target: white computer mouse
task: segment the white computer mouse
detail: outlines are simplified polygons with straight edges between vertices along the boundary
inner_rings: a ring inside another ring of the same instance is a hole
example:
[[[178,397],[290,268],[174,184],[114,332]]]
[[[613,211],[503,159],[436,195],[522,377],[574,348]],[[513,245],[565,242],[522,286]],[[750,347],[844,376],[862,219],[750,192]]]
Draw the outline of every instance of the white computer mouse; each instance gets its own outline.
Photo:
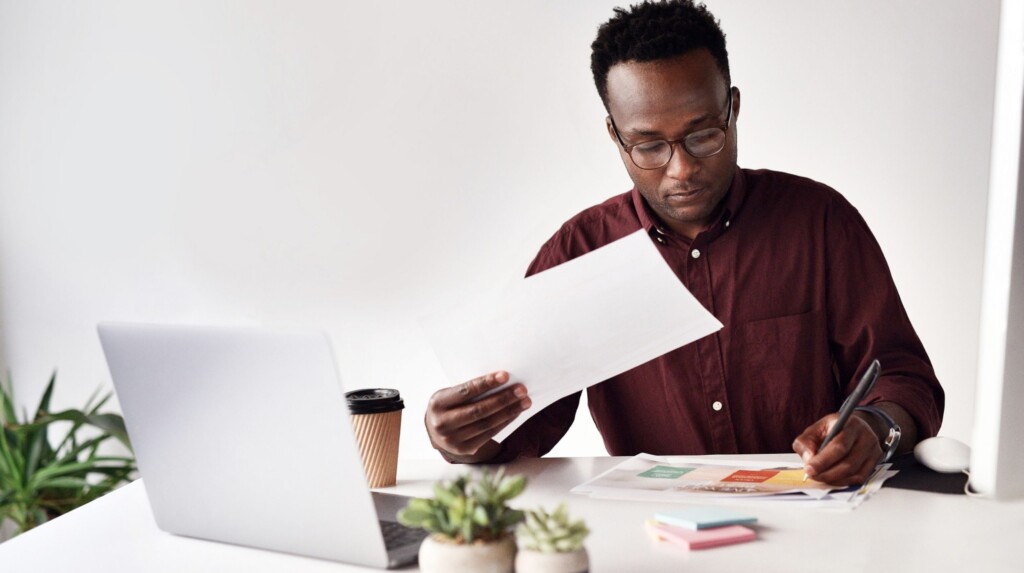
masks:
[[[925,466],[937,472],[946,473],[957,473],[967,469],[970,462],[970,448],[965,444],[953,438],[939,436],[926,439],[918,443],[914,449],[915,458]]]

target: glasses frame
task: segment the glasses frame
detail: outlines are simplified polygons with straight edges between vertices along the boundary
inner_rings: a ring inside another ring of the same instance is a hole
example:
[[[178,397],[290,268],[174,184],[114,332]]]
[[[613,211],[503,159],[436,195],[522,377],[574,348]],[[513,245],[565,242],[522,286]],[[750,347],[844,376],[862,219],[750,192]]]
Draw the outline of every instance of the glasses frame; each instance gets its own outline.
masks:
[[[727,101],[727,115],[723,125],[716,128],[706,128],[689,133],[680,139],[672,140],[655,139],[643,141],[632,145],[626,145],[619,133],[613,117],[609,113],[608,118],[618,142],[635,166],[640,169],[647,170],[661,169],[670,163],[674,155],[674,151],[677,144],[689,155],[696,159],[702,159],[716,155],[724,149],[727,143],[727,138],[723,140],[722,147],[712,153],[699,156],[694,154],[687,148],[686,141],[690,136],[706,129],[719,129],[727,136],[731,122],[733,107],[733,87],[729,87]],[[638,165],[632,154],[633,149],[639,145],[659,141],[669,144],[670,153],[664,164],[654,167],[643,167]]]

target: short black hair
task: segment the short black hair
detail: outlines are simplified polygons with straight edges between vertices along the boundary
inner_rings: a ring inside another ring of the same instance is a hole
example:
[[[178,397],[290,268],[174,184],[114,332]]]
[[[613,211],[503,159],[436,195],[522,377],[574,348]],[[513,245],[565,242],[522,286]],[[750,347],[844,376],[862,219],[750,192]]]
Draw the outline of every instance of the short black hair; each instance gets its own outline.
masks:
[[[707,49],[714,58],[728,86],[731,82],[725,37],[716,18],[711,14],[703,3],[696,4],[691,0],[669,0],[655,1],[646,0],[639,4],[632,5],[629,9],[614,8],[615,16],[601,26],[592,45],[591,67],[598,92],[607,110],[607,75],[613,65],[623,62],[645,62],[676,57],[698,49]]]

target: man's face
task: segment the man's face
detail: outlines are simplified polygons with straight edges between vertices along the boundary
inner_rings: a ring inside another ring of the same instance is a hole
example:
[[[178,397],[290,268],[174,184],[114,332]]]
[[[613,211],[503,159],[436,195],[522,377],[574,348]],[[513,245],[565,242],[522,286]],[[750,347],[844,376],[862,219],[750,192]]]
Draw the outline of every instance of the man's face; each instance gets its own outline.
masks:
[[[675,58],[642,63],[632,62],[615,64],[609,71],[607,79],[608,107],[623,142],[629,146],[653,140],[679,140],[700,129],[723,126],[727,114],[728,87],[711,54],[702,49]],[[740,100],[738,89],[733,91],[732,123],[727,131],[725,147],[718,154],[701,159],[694,158],[683,149],[681,143],[674,146],[671,160],[664,167],[648,170],[638,168],[620,145],[619,150],[629,175],[640,193],[664,223],[674,230],[692,238],[709,225],[730,185],[736,168],[737,148],[735,122],[739,112]],[[611,137],[618,143],[609,120],[608,127]]]

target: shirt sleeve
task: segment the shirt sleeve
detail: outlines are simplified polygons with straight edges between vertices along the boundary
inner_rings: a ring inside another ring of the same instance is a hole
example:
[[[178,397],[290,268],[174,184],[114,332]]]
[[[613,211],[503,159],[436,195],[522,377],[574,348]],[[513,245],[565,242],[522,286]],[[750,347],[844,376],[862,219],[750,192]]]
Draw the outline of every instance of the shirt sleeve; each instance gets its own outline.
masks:
[[[908,317],[881,249],[866,223],[856,209],[838,194],[834,194],[826,213],[826,237],[828,253],[827,283],[827,301],[831,351],[844,395],[852,393],[860,375],[866,370],[872,360],[878,358],[882,372],[864,403],[891,401],[903,407],[914,419],[921,439],[936,435],[941,424],[944,407],[944,392],[936,377],[929,358]]]

